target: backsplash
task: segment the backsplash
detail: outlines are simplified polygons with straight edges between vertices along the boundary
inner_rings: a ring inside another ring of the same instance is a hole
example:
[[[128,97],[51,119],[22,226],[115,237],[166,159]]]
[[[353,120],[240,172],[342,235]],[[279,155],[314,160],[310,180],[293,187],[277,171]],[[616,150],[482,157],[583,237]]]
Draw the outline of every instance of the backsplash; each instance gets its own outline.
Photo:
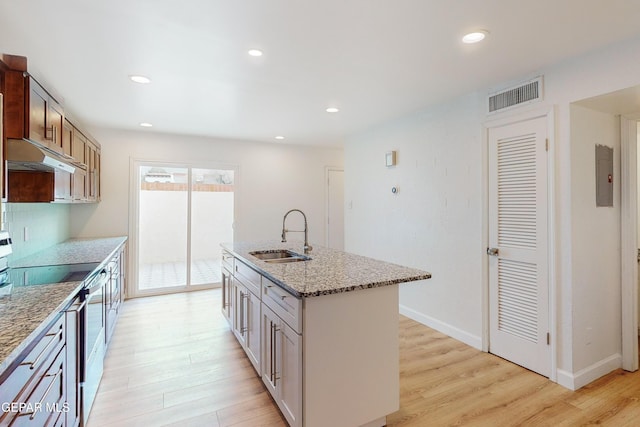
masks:
[[[2,207],[3,213],[3,227],[11,233],[13,253],[9,258],[10,266],[12,261],[30,255],[53,245],[67,240],[70,236],[70,217],[69,205],[50,203],[5,203]],[[25,226],[27,230],[26,235],[27,239],[25,242]]]

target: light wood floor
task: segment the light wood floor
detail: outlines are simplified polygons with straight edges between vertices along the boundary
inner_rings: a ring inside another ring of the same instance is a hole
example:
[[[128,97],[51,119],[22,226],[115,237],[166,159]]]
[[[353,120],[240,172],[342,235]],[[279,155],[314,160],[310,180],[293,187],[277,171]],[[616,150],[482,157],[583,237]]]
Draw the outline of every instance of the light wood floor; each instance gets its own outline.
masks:
[[[126,300],[106,359],[104,375],[87,427],[113,426],[184,426],[205,427],[242,426],[287,426],[228,327],[220,312],[220,290],[211,290],[175,295]],[[534,373],[492,355],[483,353],[409,319],[400,317],[400,333],[401,409],[388,417],[388,426],[577,426],[581,425],[640,426],[640,373],[616,371],[578,391],[572,392]]]

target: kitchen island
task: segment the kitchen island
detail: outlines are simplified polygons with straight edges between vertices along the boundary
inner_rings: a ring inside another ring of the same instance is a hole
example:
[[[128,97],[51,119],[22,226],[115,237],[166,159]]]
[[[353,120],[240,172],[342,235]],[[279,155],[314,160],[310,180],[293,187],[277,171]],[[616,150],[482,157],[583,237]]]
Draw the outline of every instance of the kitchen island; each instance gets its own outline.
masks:
[[[223,311],[254,367],[291,426],[382,426],[386,424],[386,416],[399,409],[398,287],[400,283],[429,279],[431,273],[318,246],[305,255],[301,244],[266,241],[223,244]],[[294,256],[290,259],[270,258],[262,253],[277,255],[284,250],[292,251]]]

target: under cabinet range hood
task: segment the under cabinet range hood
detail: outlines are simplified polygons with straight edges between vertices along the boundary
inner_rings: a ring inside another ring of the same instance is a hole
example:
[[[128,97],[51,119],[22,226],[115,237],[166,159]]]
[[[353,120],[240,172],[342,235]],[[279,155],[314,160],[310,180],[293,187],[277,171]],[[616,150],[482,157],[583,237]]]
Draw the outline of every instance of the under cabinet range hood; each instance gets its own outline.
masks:
[[[74,174],[76,167],[71,164],[69,159],[66,158],[61,154],[47,148],[42,145],[27,139],[7,139],[6,156],[7,168],[11,170],[21,170],[42,171],[51,172],[57,169]]]

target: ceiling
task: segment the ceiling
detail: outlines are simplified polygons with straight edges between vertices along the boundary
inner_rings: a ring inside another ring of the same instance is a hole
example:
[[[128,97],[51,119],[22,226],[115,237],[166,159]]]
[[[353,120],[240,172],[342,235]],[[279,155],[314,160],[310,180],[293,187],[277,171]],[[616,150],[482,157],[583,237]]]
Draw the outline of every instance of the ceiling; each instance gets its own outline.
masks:
[[[274,142],[276,134],[286,137],[280,143],[340,146],[348,136],[377,124],[479,89],[484,91],[510,80],[520,79],[561,60],[640,35],[640,2],[625,0],[537,0],[533,1],[491,0],[173,0],[0,0],[0,52],[28,56],[30,71],[55,93],[63,94],[62,104],[84,123],[96,127],[143,130],[138,123],[149,122],[154,126],[145,131]],[[489,30],[489,36],[480,44],[466,45],[460,41],[465,33],[478,29]],[[153,79],[149,85],[134,84],[127,77],[139,73]],[[258,58],[247,55],[249,48],[260,48],[265,54]],[[330,105],[341,109],[337,114],[324,111]]]

